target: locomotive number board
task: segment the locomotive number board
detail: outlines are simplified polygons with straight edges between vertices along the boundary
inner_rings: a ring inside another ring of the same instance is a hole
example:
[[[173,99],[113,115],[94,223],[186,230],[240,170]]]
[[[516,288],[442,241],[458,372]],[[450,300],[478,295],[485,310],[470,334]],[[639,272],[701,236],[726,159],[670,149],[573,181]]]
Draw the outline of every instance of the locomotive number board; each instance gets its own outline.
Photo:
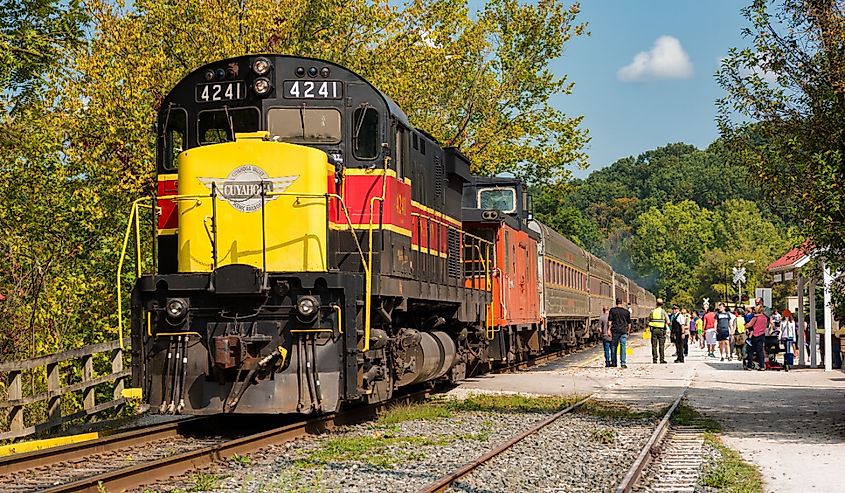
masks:
[[[246,98],[246,87],[244,81],[229,81],[216,83],[198,84],[196,88],[195,98],[198,103],[239,100]]]
[[[329,80],[323,81],[295,80],[288,80],[283,82],[283,97],[287,99],[342,99],[343,95],[343,86],[341,81],[333,81]]]

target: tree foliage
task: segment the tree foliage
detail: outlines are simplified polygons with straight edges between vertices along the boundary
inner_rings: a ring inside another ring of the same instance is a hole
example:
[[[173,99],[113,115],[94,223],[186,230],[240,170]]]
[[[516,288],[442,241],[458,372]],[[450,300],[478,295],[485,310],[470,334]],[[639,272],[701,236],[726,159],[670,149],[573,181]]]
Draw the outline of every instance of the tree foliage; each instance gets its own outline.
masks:
[[[842,186],[845,181],[845,119],[845,4],[840,0],[755,0],[743,12],[752,25],[743,32],[752,45],[745,49],[733,49],[723,63],[716,77],[728,95],[719,101],[719,124],[727,142],[735,149],[737,158],[751,169],[765,185],[768,196],[775,201],[788,203],[795,217],[802,221],[805,233],[833,262],[840,262],[845,252],[845,204]]]
[[[432,133],[445,144],[458,146],[473,159],[476,173],[510,171],[537,182],[563,180],[568,176],[567,165],[583,163],[587,135],[579,117],[570,117],[548,104],[551,95],[571,92],[572,82],[548,69],[551,61],[561,56],[568,40],[585,32],[577,20],[580,7],[557,0],[492,0],[475,11],[463,0],[410,0],[404,4],[382,0],[323,1],[293,0],[254,1],[184,0],[92,1],[0,0],[0,118],[4,130],[0,135],[0,247],[0,290],[8,299],[0,304],[0,347],[3,357],[24,357],[114,338],[116,324],[114,279],[131,201],[154,191],[154,135],[151,126],[164,95],[181,77],[209,61],[252,53],[266,52],[318,57],[348,66],[375,84],[404,108],[414,124]]]
[[[682,143],[672,144],[619,160],[609,167],[593,172],[588,178],[553,187],[541,187],[534,192],[538,218],[551,225],[594,253],[607,259],[615,269],[665,298],[689,306],[705,297],[715,300],[733,296],[736,288],[731,283],[731,269],[739,263],[746,265],[750,286],[760,286],[767,280],[765,267],[787,249],[792,237],[783,225],[792,220],[781,209],[764,202],[756,181],[723,141],[717,141],[704,150]]]
[[[81,43],[86,17],[78,1],[60,2],[53,0],[0,0],[0,89],[17,91],[19,97],[26,93],[34,79],[43,74],[61,57],[62,51]]]

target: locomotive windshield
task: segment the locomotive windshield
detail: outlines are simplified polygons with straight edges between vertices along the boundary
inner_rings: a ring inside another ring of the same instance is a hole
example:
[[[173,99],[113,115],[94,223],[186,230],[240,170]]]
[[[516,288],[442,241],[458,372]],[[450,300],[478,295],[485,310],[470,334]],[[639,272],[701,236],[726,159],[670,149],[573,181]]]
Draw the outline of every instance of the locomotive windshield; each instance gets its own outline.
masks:
[[[488,189],[482,189],[478,191],[478,201],[480,209],[497,209],[509,214],[516,211],[516,191],[512,188],[490,188]]]
[[[200,145],[206,145],[233,141],[235,133],[255,132],[259,130],[259,110],[255,108],[224,108],[223,110],[201,111],[198,116],[198,137]]]
[[[342,137],[341,128],[341,114],[339,110],[332,108],[273,108],[268,111],[268,128],[271,138],[276,138],[284,142],[302,144],[335,144],[340,142]]]

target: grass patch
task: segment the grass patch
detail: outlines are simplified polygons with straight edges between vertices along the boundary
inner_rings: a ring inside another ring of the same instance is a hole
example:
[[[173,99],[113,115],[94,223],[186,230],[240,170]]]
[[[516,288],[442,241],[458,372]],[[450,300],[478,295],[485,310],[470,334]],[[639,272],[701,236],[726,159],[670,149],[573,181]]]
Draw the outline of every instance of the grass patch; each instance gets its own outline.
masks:
[[[210,491],[219,488],[220,482],[227,476],[221,476],[203,472],[197,472],[192,477],[194,485],[188,490],[192,492]]]
[[[616,434],[614,430],[610,428],[598,428],[591,431],[590,436],[593,441],[603,444],[608,445],[613,443],[616,438]]]
[[[451,442],[453,438],[433,438],[417,436],[396,437],[389,433],[375,433],[371,435],[343,437],[327,439],[320,449],[307,451],[296,461],[296,465],[302,467],[317,467],[333,462],[343,462],[352,461],[363,462],[377,467],[388,468],[394,467],[398,463],[409,460],[416,460],[426,457],[418,448],[424,446],[443,446]]]
[[[452,416],[451,410],[439,402],[427,402],[419,404],[404,404],[391,407],[387,412],[379,417],[378,424],[387,425],[395,424],[407,421],[422,420],[422,421],[433,420],[448,418]]]
[[[654,418],[665,414],[665,409],[661,410],[636,410],[626,404],[608,401],[590,400],[580,407],[576,412],[592,416],[616,419],[639,419]]]
[[[736,451],[730,449],[723,444],[715,434],[707,432],[704,436],[705,442],[716,449],[722,457],[708,469],[701,481],[704,486],[717,488],[724,493],[763,493],[763,487],[762,475],[754,466],[744,461]]]
[[[694,409],[688,406],[683,399],[671,417],[672,424],[680,426],[693,426],[701,428],[708,432],[717,433],[721,431],[721,427],[720,423],[713,419],[704,416]]]
[[[521,413],[550,413],[559,411],[577,402],[580,398],[576,396],[528,396],[516,394],[503,395],[493,394],[478,394],[469,396],[465,399],[445,402],[445,406],[451,411],[460,412],[498,412]]]
[[[231,455],[230,460],[234,463],[245,466],[252,464],[252,458],[246,455],[236,454]]]

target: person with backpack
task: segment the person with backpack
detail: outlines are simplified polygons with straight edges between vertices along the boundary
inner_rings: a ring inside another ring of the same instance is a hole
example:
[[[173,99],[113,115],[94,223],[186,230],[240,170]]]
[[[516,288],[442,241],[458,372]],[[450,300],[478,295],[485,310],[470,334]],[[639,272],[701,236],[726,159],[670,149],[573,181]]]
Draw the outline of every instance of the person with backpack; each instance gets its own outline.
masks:
[[[658,363],[658,356],[660,364],[666,364],[665,355],[666,332],[670,325],[669,317],[663,308],[663,299],[657,298],[655,307],[650,314],[649,320],[648,324],[652,335],[651,339],[653,363]]]
[[[718,307],[719,311],[715,314],[716,320],[716,339],[718,343],[721,358],[720,361],[724,361],[726,358],[730,361],[732,358],[732,353],[729,345],[731,316],[724,303],[719,303]]]

